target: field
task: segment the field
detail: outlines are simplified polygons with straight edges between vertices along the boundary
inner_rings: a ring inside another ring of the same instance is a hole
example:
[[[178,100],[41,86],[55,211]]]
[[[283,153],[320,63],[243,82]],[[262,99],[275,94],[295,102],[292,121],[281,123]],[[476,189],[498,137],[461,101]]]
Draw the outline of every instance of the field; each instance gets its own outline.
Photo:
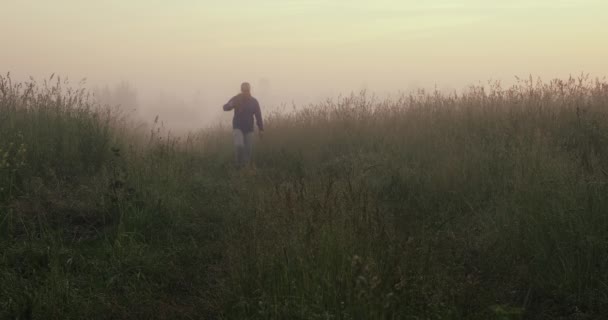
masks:
[[[548,319],[601,319],[608,309],[608,83],[583,77],[545,82],[528,79],[506,89],[494,82],[456,94],[422,91],[385,100],[364,92],[285,112],[266,115],[266,135],[255,145],[256,170],[235,170],[229,128],[211,128],[183,137],[173,137],[157,123],[152,129],[138,130],[116,107],[98,105],[86,92],[54,77],[43,82],[14,83],[5,75],[0,80],[0,319]]]

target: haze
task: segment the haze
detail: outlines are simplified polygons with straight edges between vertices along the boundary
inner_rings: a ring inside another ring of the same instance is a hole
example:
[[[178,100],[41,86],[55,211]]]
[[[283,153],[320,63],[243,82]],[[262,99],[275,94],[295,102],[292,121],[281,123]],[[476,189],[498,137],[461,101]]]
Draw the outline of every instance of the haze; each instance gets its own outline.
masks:
[[[565,77],[583,72],[600,77],[608,73],[608,2],[597,0],[560,1],[523,1],[453,0],[449,1],[361,0],[308,1],[288,0],[234,0],[212,1],[109,0],[101,1],[66,0],[0,0],[0,72],[22,79],[32,76],[39,79],[56,73],[77,81],[85,77],[89,86],[101,88],[127,82],[137,90],[138,113],[147,119],[158,113],[170,120],[168,124],[191,129],[229,119],[230,115],[221,113],[220,106],[237,91],[241,81],[250,81],[262,105],[270,108],[284,103],[304,104],[342,93],[366,89],[382,94],[424,87],[455,89],[490,79],[510,81],[516,76]]]

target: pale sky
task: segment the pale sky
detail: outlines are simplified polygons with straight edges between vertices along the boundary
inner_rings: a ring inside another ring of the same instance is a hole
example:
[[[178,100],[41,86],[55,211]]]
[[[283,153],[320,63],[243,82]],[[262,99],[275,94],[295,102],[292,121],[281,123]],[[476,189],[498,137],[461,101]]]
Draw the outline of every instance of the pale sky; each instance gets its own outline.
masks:
[[[220,1],[170,0],[0,0],[0,73],[10,71],[14,76],[40,78],[55,73],[77,80],[87,78],[90,85],[114,84],[126,80],[138,88],[141,96],[153,96],[159,91],[187,96],[198,93],[205,102],[201,107],[205,116],[213,114],[230,95],[236,92],[241,81],[250,81],[254,87],[265,78],[269,85],[260,94],[261,105],[294,101],[302,103],[364,88],[381,93],[403,91],[416,87],[462,88],[467,85],[492,79],[511,81],[516,76],[536,75],[546,79],[584,72],[600,77],[608,75],[608,0],[507,0],[501,1],[479,0],[308,0],[224,0]]]

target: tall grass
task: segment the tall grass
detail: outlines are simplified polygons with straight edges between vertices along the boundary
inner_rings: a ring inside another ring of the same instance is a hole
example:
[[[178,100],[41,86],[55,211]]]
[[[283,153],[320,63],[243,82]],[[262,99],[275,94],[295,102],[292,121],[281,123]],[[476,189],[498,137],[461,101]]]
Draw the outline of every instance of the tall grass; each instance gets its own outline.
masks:
[[[494,82],[456,95],[422,91],[384,101],[364,92],[268,117],[266,138],[256,144],[256,172],[238,172],[231,167],[232,152],[227,131],[213,128],[185,137],[174,137],[157,128],[145,134],[132,131],[130,123],[114,111],[94,104],[82,90],[61,89],[63,82],[14,84],[6,77],[0,77],[0,148],[9,151],[0,155],[0,171],[3,189],[0,205],[1,241],[0,318],[175,318],[280,319],[594,319],[608,312],[608,201],[606,197],[608,177],[608,83],[581,78],[545,83],[528,79],[506,89]]]
[[[157,128],[144,136],[132,129],[132,124],[115,108],[99,105],[83,90],[70,89],[65,81],[51,78],[40,84],[33,82],[14,84],[8,76],[0,77],[0,147],[3,151],[0,175],[0,319],[44,319],[191,318],[193,314],[205,316],[215,309],[210,287],[215,281],[208,269],[216,259],[218,247],[206,244],[217,235],[217,213],[221,205],[212,206],[224,198],[203,193],[208,189],[215,192],[224,188],[222,181],[211,174],[203,176],[208,167],[197,152],[185,153],[178,145],[179,141]]]

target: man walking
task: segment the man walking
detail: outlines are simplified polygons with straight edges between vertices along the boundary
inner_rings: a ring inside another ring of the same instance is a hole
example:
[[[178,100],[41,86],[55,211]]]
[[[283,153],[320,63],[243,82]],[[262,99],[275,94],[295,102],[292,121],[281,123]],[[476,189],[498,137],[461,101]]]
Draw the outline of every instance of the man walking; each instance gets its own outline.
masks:
[[[223,107],[224,112],[234,110],[233,123],[233,139],[235,147],[236,159],[236,165],[240,168],[251,164],[252,158],[254,123],[254,116],[260,133],[260,135],[263,131],[263,123],[260,106],[258,102],[251,94],[251,87],[249,83],[245,82],[241,84],[241,93],[232,98]]]

